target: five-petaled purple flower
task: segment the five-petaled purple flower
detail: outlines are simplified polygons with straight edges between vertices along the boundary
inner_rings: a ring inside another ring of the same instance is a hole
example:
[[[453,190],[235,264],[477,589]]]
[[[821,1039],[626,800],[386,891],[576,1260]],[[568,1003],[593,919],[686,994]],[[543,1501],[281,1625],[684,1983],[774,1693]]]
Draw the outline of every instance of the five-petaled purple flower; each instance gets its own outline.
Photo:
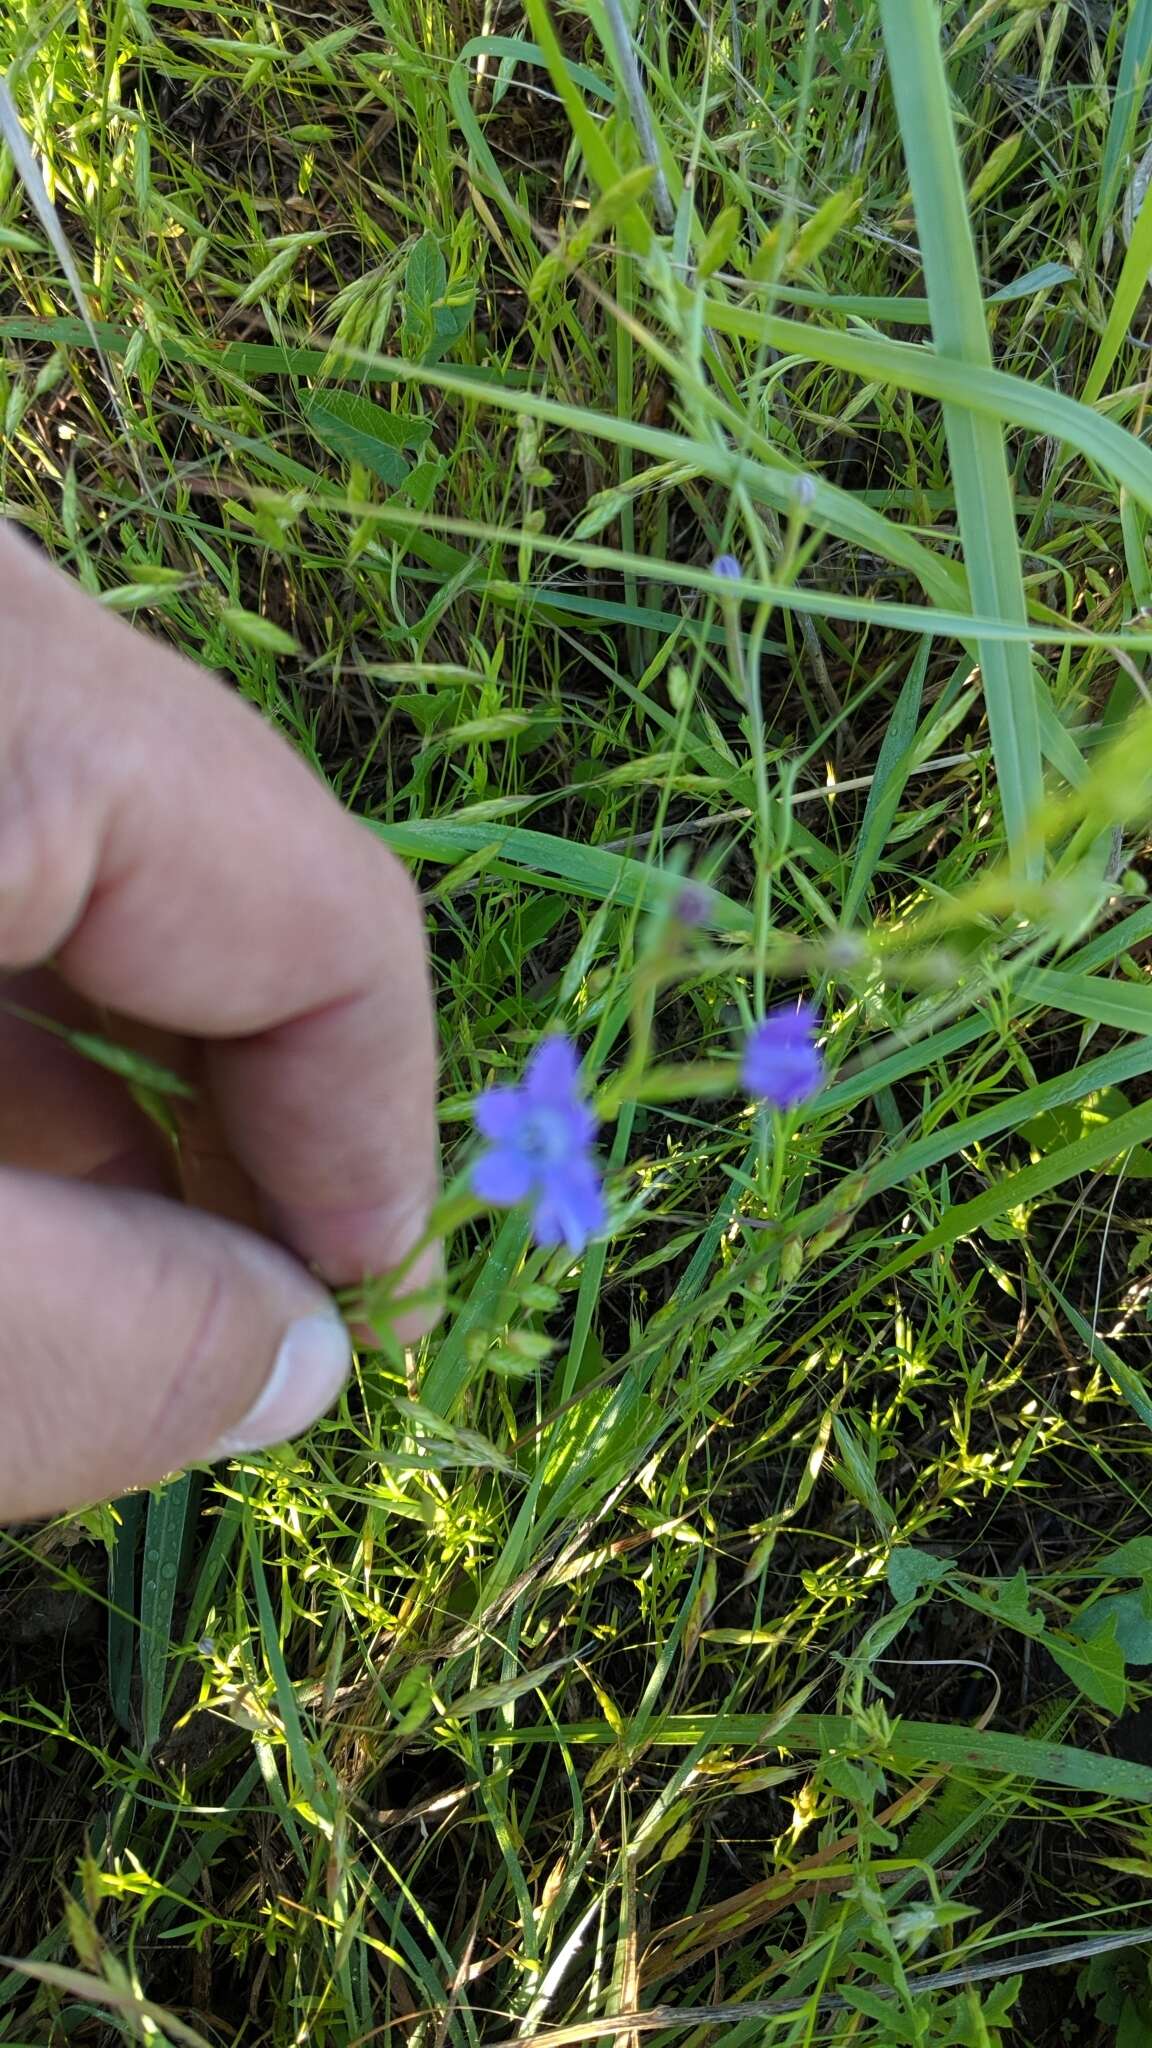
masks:
[[[605,1226],[605,1207],[598,1170],[590,1149],[598,1126],[594,1114],[579,1093],[577,1052],[567,1037],[553,1036],[545,1039],[530,1056],[521,1085],[491,1087],[480,1094],[474,1105],[475,1124],[488,1145],[471,1167],[471,1186],[481,1199],[506,1207],[531,1199],[534,1237],[541,1246],[564,1244],[576,1254]]]
[[[819,1020],[813,1006],[803,1002],[792,1008],[775,1010],[751,1031],[745,1045],[742,1072],[743,1085],[750,1095],[784,1111],[794,1107],[817,1092],[824,1078],[824,1062],[814,1040]]]

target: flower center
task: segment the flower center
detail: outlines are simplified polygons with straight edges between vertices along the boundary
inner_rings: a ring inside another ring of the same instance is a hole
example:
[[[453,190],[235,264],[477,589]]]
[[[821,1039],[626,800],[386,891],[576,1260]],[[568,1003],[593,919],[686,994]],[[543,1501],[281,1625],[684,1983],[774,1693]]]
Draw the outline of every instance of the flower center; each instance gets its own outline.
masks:
[[[551,1167],[565,1163],[572,1151],[572,1143],[568,1120],[561,1112],[544,1107],[539,1107],[532,1110],[525,1118],[518,1134],[518,1148],[536,1167]]]

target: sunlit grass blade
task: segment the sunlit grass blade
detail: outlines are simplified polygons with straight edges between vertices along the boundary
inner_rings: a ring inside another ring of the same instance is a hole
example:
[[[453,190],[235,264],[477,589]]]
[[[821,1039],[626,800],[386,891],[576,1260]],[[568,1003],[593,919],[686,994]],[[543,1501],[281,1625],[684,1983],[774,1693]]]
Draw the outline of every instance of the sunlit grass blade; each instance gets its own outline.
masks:
[[[186,1474],[154,1492],[149,1500],[140,1591],[140,1658],[142,1747],[146,1753],[154,1747],[160,1735],[181,1561],[186,1541],[194,1475]]]
[[[883,1751],[898,1768],[912,1769],[940,1763],[975,1773],[1007,1772],[1037,1782],[1152,1803],[1152,1766],[1093,1751],[990,1730],[904,1719],[894,1723],[883,1743]],[[848,1715],[799,1713],[782,1727],[771,1728],[771,1744],[803,1751],[841,1749],[859,1739],[859,1728]],[[485,1739],[502,1747],[507,1739],[530,1743],[604,1746],[617,1743],[621,1735],[605,1723],[590,1720],[574,1724],[520,1726],[506,1737],[500,1730],[488,1730]],[[653,1748],[692,1746],[706,1730],[702,1718],[689,1712],[666,1715],[648,1731],[647,1741]],[[752,1748],[763,1740],[766,1719],[755,1714],[716,1714],[712,1731],[715,1743]]]
[[[982,368],[990,367],[990,346],[939,39],[939,16],[933,0],[879,0],[886,55],[913,192],[935,342],[941,355]],[[989,419],[961,407],[946,405],[945,415],[959,523],[974,610],[993,618],[1022,623],[1027,612],[1003,435]],[[1021,872],[1036,872],[1039,863],[1027,837],[1043,795],[1040,740],[1029,655],[1020,646],[982,641],[980,660],[1007,845]]]
[[[1107,323],[1083,389],[1083,400],[1089,404],[1099,398],[1123,344],[1139,303],[1147,288],[1149,273],[1152,268],[1152,183],[1143,197],[1110,306]],[[1150,31],[1152,35],[1152,8],[1149,12]]]

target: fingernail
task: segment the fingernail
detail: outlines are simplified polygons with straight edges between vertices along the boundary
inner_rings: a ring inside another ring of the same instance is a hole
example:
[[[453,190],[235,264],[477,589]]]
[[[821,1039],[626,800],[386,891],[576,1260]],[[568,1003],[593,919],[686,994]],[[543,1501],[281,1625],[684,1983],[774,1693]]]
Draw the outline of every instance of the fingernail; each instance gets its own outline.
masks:
[[[220,1439],[209,1457],[216,1459],[274,1445],[299,1435],[333,1403],[347,1379],[351,1363],[351,1346],[348,1331],[338,1315],[323,1311],[294,1322],[287,1331],[266,1384],[251,1411]]]

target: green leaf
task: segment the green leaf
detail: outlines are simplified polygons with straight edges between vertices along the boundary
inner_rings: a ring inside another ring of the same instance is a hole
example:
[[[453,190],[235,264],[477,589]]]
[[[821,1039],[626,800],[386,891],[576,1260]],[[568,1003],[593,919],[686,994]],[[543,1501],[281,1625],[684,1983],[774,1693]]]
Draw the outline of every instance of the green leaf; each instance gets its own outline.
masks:
[[[1101,1574],[1121,1578],[1125,1577],[1152,1578],[1152,1537],[1138,1537],[1129,1540],[1101,1558],[1095,1570]]]
[[[414,245],[405,268],[404,291],[408,306],[418,315],[430,315],[433,307],[444,295],[447,288],[447,269],[437,236],[426,230]]]
[[[1049,1630],[1044,1637],[1044,1645],[1057,1665],[1085,1696],[1115,1715],[1123,1713],[1127,1699],[1127,1691],[1124,1679],[1125,1656],[1117,1637],[1115,1615],[1109,1617],[1101,1632],[1089,1641],[1066,1634],[1058,1635]]]
[[[119,1522],[113,1542],[109,1563],[107,1635],[108,1683],[112,1709],[119,1724],[126,1729],[131,1726],[131,1694],[138,1639],[138,1625],[136,1611],[136,1557],[146,1501],[144,1493],[128,1494],[115,1504]]]
[[[923,1587],[938,1584],[953,1571],[952,1563],[930,1552],[903,1546],[889,1554],[886,1566],[887,1583],[894,1599],[902,1605],[913,1599]]]
[[[402,450],[421,446],[431,432],[431,423],[398,415],[359,394],[325,387],[306,396],[302,407],[309,425],[318,438],[348,462],[358,462],[394,490],[401,487],[411,466]]]
[[[423,352],[422,362],[433,363],[439,360],[469,328],[473,318],[475,299],[470,294],[465,300],[451,302],[435,307],[432,314],[432,335]]]
[[[1152,1032],[1152,986],[1135,984],[1106,977],[1078,974],[1052,969],[1029,974],[1018,984],[1025,997],[1111,1027],[1145,1036]]]
[[[865,902],[882,853],[898,813],[901,798],[914,761],[914,746],[931,643],[925,638],[921,642],[887,722],[843,901],[843,923],[851,925]]]
[[[1142,1375],[1119,1356],[1066,1298],[1050,1278],[1045,1284],[1087,1347],[1091,1355],[1104,1369],[1132,1411],[1152,1433],[1152,1398]],[[1130,1544],[1123,1549],[1130,1552],[1134,1546]],[[1123,1550],[1112,1554],[1114,1558],[1123,1554]]]
[[[1108,1596],[1082,1611],[1072,1631],[1087,1642],[1094,1642],[1112,1628],[1126,1664],[1137,1665],[1152,1664],[1152,1588],[1146,1587],[1138,1592]]]
[[[1006,2025],[1011,2017],[1012,2010],[1019,1998],[1023,1984],[1022,1975],[1016,1975],[994,1985],[987,1997],[983,2010],[983,2018],[987,2026]]]
[[[139,1088],[159,1094],[195,1100],[196,1090],[192,1085],[159,1063],[136,1051],[95,1034],[76,1030],[64,1030],[62,1034],[77,1053]]]
[[[1002,287],[990,296],[987,303],[991,305],[1005,304],[1075,279],[1076,273],[1069,265],[1056,262],[1045,262]]]
[[[785,354],[842,367],[850,374],[907,389],[1042,432],[1073,446],[1130,489],[1144,507],[1152,507],[1152,453],[1132,434],[1084,404],[1042,384],[928,350],[917,344],[822,327],[709,297],[700,309],[703,321],[721,331],[763,341]]]
[[[947,1209],[940,1222],[909,1244],[811,1329],[813,1338],[836,1316],[840,1318],[875,1288],[923,1260],[929,1254],[971,1236],[988,1223],[1022,1210],[1066,1181],[1102,1167],[1106,1161],[1152,1137],[1152,1102],[1145,1103],[1107,1126],[1053,1152],[1034,1165],[1003,1176],[980,1195]],[[1051,1292],[1090,1340],[1097,1341],[1051,1281],[1046,1282]],[[1118,1365],[1131,1382],[1138,1377],[1112,1355],[1107,1368],[1119,1385]],[[1152,1427],[1152,1401],[1142,1388],[1145,1415]]]
[[[583,153],[589,178],[601,194],[614,190],[626,174],[577,85],[576,71],[558,37],[547,0],[525,0],[525,12],[543,63],[567,115],[575,141]],[[652,245],[652,231],[640,206],[631,208],[621,222],[621,239],[630,249],[644,254]]]
[[[1044,1156],[1063,1144],[1073,1142],[1128,1112],[1130,1105],[1120,1089],[1114,1087],[1091,1091],[1076,1102],[1048,1110],[1030,1118],[1020,1126],[1021,1134],[1027,1140],[1036,1159]],[[1152,1178],[1152,1152],[1146,1147],[1137,1147],[1108,1165],[1118,1171],[1122,1164],[1125,1179]]]
[[[845,2005],[878,2022],[883,2028],[883,2039],[888,2044],[909,2044],[914,2048],[925,2039],[920,2023],[914,2023],[907,2014],[902,2014],[894,1999],[885,1997],[866,1986],[845,1983],[841,1995]]]
[[[1034,1637],[1043,1630],[1043,1620],[1031,1607],[1031,1588],[1026,1572],[1021,1568],[1011,1579],[984,1581],[982,1589],[990,1602],[992,1613],[1009,1626]]]

